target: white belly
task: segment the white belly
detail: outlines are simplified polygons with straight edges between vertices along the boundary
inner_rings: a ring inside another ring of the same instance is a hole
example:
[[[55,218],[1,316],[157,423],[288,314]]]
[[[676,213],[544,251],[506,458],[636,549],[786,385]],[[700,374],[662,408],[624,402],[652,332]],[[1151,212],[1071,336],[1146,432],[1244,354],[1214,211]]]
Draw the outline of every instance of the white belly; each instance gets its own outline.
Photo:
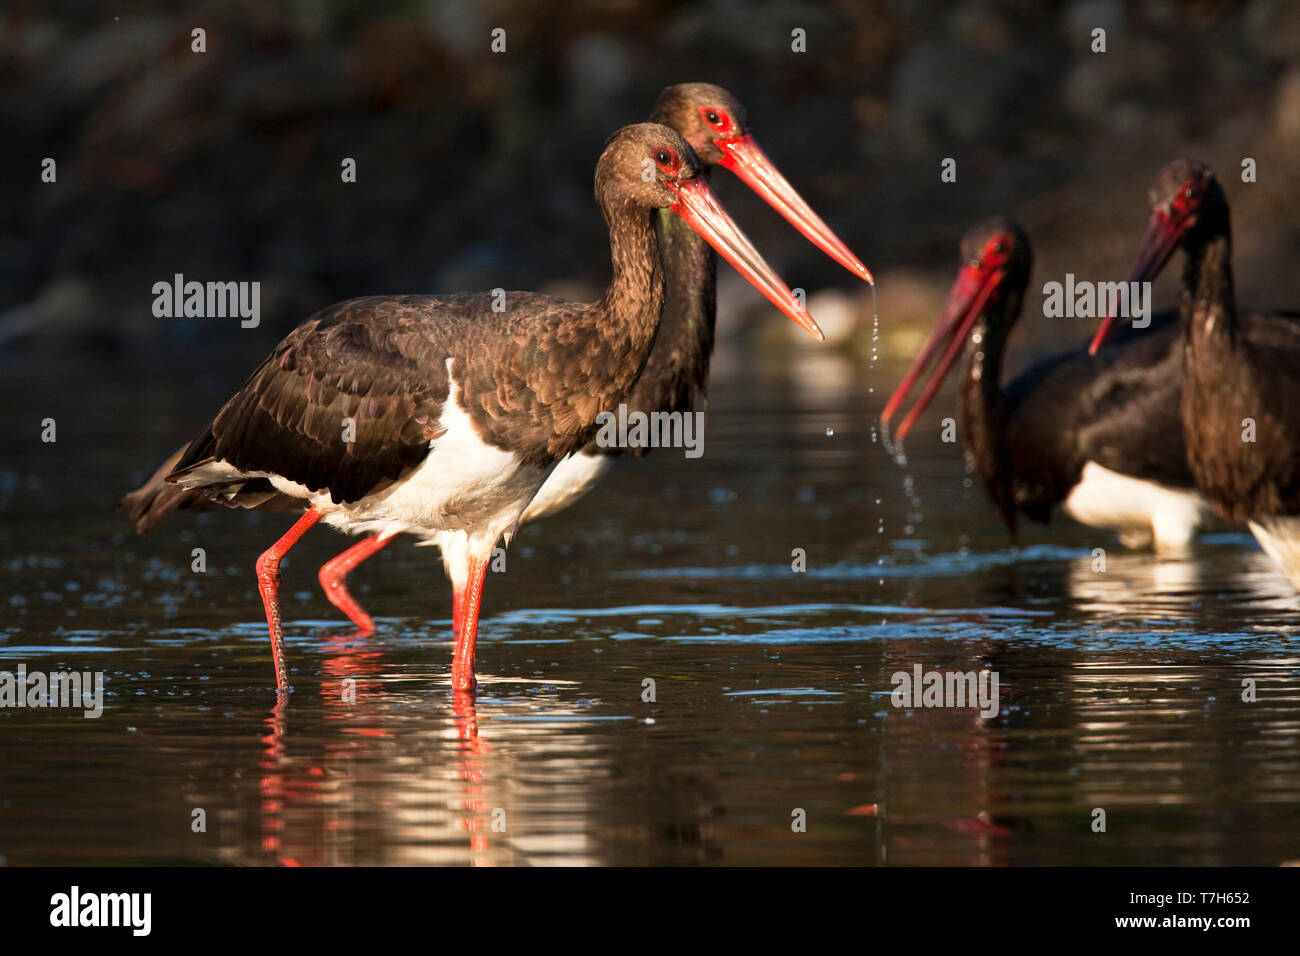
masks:
[[[278,490],[307,500],[322,512],[324,522],[353,534],[379,534],[386,536],[406,532],[431,540],[449,533],[466,534],[470,549],[476,553],[489,552],[499,537],[515,528],[524,509],[543,484],[549,471],[521,461],[516,455],[482,442],[457,400],[457,386],[453,383],[439,419],[443,432],[430,446],[429,454],[417,468],[399,482],[375,494],[349,504],[334,504],[327,493],[314,495],[300,485],[272,475],[271,480]]]
[[[1193,491],[1177,489],[1114,472],[1089,461],[1084,467],[1081,479],[1063,504],[1063,510],[1081,524],[1117,532],[1125,545],[1132,547],[1145,546],[1153,542],[1157,552],[1180,551],[1188,547],[1199,528],[1210,520],[1211,512],[1203,500]]]
[[[578,452],[559,461],[524,512],[522,521],[527,522],[551,515],[568,507],[589,491],[613,464],[613,456]]]

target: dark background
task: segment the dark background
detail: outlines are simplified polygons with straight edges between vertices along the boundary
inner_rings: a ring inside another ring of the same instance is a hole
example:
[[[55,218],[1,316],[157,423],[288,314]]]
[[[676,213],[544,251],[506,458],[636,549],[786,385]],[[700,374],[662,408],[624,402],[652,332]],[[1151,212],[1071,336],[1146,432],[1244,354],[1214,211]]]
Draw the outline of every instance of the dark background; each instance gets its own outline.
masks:
[[[359,294],[537,287],[577,297],[595,296],[607,277],[606,235],[590,194],[594,162],[608,133],[646,116],[659,89],[677,81],[713,80],[738,94],[767,153],[878,276],[885,360],[900,361],[931,322],[952,275],[957,239],[980,216],[1009,211],[1023,218],[1039,248],[1035,285],[1073,270],[1080,278],[1117,279],[1126,271],[1145,220],[1145,185],[1158,166],[1181,153],[1199,156],[1218,168],[1234,207],[1240,296],[1251,306],[1300,302],[1300,169],[1300,5],[1273,0],[1192,3],[876,2],[538,2],[62,3],[16,1],[0,13],[0,208],[0,363],[36,362],[53,370],[69,352],[213,369],[213,405],[279,337],[320,306]],[[865,352],[871,297],[726,173],[715,178],[725,201],[792,286],[844,292],[813,301],[830,334]],[[261,280],[262,328],[242,331],[234,320],[154,318],[151,285],[179,273],[196,280]],[[720,316],[725,349],[744,319],[771,311],[724,269]],[[1024,324],[1017,346],[1048,351],[1087,334],[1087,321],[1054,327],[1040,316]],[[1241,157],[1257,159],[1258,183],[1240,183]],[[39,182],[43,157],[58,160],[58,184]],[[940,183],[940,160],[957,159],[958,183]],[[340,182],[342,157],[358,160],[358,183]],[[191,28],[207,29],[207,53],[191,53]],[[1092,28],[1107,29],[1107,53],[1090,52]],[[507,53],[490,52],[490,31],[507,30]],[[807,30],[807,53],[791,52],[791,29]]]
[[[1300,3],[793,3],[407,4],[276,2],[175,5],[6,1],[0,17],[0,665],[106,670],[110,697],[103,720],[30,709],[0,711],[0,864],[555,863],[1274,865],[1300,859],[1300,719],[1296,592],[1243,532],[1218,534],[1181,560],[1120,552],[1110,534],[1064,521],[1021,527],[1017,550],[957,448],[938,438],[952,396],[937,397],[900,468],[887,455],[874,423],[917,339],[932,326],[957,264],[956,242],[973,221],[995,211],[1020,215],[1039,246],[1033,281],[1122,278],[1147,220],[1146,183],[1173,156],[1195,154],[1218,168],[1234,210],[1238,291],[1246,306],[1300,306]],[[724,171],[713,178],[733,214],[792,285],[803,287],[834,344],[816,347],[724,266],[705,456],[628,459],[573,509],[524,528],[486,590],[479,652],[481,748],[465,747],[470,722],[446,693],[451,600],[435,554],[405,542],[384,549],[349,582],[381,629],[360,639],[320,593],[315,570],[347,542],[316,529],[285,559],[282,592],[295,693],[287,720],[272,717],[273,674],[253,564],[290,518],[240,510],[181,515],[139,539],[114,503],[159,458],[193,436],[283,333],[321,306],[357,294],[515,288],[593,297],[608,277],[606,233],[590,193],[594,163],[609,132],[645,117],[663,85],[712,79],[739,95],[769,156],[878,275],[881,363],[871,363],[872,296]],[[897,710],[885,702],[893,673],[915,666],[1000,670],[1005,714],[989,722],[952,709]],[[179,272],[198,281],[260,280],[263,320],[154,318],[152,285]],[[1087,337],[1090,320],[1047,320],[1031,294],[1008,368]],[[485,823],[493,807],[511,808],[506,840]],[[338,681],[357,676],[358,706],[342,704]],[[208,835],[189,829],[194,806],[212,811]],[[1088,829],[1094,807],[1112,812],[1107,836]],[[1172,302],[1176,267],[1157,284],[1157,304]],[[340,183],[342,157],[358,159],[359,183]],[[58,159],[58,184],[39,182],[43,157]],[[809,832],[791,833],[791,807],[808,809]],[[1258,160],[1259,182],[1240,182],[1241,157]],[[640,700],[645,675],[660,679],[655,705]],[[207,29],[207,54],[189,52],[193,27]],[[1096,26],[1108,29],[1108,53],[1089,52]],[[507,53],[488,50],[494,26],[507,29]],[[791,29],[807,30],[808,53],[790,52]],[[958,183],[939,182],[946,156],[958,160]],[[1258,703],[1240,701],[1242,679],[1259,681]],[[792,573],[793,548],[807,551],[808,573]],[[58,442],[41,441],[43,419],[57,419]]]

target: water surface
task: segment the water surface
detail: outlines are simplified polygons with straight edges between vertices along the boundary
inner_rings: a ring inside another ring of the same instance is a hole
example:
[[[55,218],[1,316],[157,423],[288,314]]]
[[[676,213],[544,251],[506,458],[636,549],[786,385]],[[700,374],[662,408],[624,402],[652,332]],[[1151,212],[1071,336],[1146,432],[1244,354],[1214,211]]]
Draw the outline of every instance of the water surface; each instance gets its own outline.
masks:
[[[524,530],[486,589],[475,700],[449,691],[450,596],[435,552],[398,543],[354,574],[354,592],[379,622],[377,634],[357,639],[319,592],[314,570],[347,542],[327,529],[314,530],[285,562],[283,595],[294,693],[279,709],[252,563],[289,523],[286,516],[226,511],[178,516],[151,538],[135,538],[112,503],[129,482],[212,413],[237,382],[233,377],[69,360],[55,377],[10,367],[0,385],[2,554],[0,669],[105,671],[104,716],[57,710],[0,709],[0,856],[10,864],[1273,864],[1300,857],[1300,600],[1245,534],[1225,528],[1183,560],[1124,553],[1111,537],[1061,521],[1010,540],[953,446],[937,441],[937,419],[953,402],[942,394],[900,470],[874,440],[872,423],[896,370],[872,371],[823,350],[774,362],[741,352],[719,357],[702,459],[667,453],[621,464],[601,487],[569,512]],[[998,671],[1000,713],[892,706],[892,673],[926,668]],[[57,419],[57,443],[39,441],[43,418]],[[1093,809],[1106,810],[1106,833],[1092,832]],[[204,549],[207,572],[192,571],[192,549]],[[1257,701],[1242,701],[1244,679],[1256,681]],[[807,571],[791,570],[796,548],[806,555]]]

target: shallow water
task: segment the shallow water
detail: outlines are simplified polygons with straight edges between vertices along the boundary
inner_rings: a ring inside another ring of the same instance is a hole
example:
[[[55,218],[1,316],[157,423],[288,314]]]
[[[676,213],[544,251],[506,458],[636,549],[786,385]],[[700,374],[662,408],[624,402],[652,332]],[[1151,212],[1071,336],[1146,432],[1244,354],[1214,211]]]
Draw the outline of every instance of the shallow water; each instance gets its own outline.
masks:
[[[236,380],[95,362],[38,374],[10,367],[0,383],[2,554],[0,669],[105,671],[105,713],[95,720],[70,710],[0,709],[0,856],[10,864],[143,863],[458,864],[1273,864],[1300,857],[1300,599],[1246,536],[1231,529],[1209,537],[1188,560],[1124,553],[1112,538],[1068,523],[1026,528],[1016,549],[952,446],[918,435],[909,448],[913,486],[873,439],[872,424],[897,369],[870,371],[823,350],[774,363],[743,353],[719,356],[702,459],[671,452],[621,464],[600,488],[570,511],[524,531],[486,587],[475,701],[449,691],[450,597],[435,552],[397,544],[353,575],[354,593],[377,618],[377,634],[357,640],[317,588],[314,569],[346,543],[332,531],[314,530],[285,563],[283,592],[294,694],[280,710],[251,563],[290,521],[286,516],[222,512],[179,516],[150,538],[136,538],[112,506],[117,494],[218,406]],[[891,705],[892,673],[992,668],[1000,677],[1000,713]],[[41,418],[57,419],[57,443],[40,442]],[[953,405],[946,392],[925,421],[932,424]],[[1242,702],[1243,679],[1257,681],[1257,702]],[[805,549],[807,572],[792,572],[792,550]],[[190,570],[196,547],[206,551],[207,573]],[[1093,809],[1106,810],[1106,833],[1092,832]],[[1094,571],[1095,547],[1106,548],[1106,571]],[[207,832],[191,828],[201,808]]]

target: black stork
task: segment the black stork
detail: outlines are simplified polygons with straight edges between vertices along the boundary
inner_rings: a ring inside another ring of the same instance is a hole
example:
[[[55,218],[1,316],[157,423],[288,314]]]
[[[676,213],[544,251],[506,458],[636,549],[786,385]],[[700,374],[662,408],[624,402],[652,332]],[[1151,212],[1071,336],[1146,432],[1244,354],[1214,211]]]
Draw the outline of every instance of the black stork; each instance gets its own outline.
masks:
[[[582,448],[593,434],[598,413],[616,407],[640,375],[657,331],[664,299],[664,278],[652,211],[671,208],[798,325],[820,338],[816,323],[716,201],[688,144],[670,128],[650,123],[625,127],[611,137],[596,166],[595,195],[610,232],[612,279],[603,299],[584,305],[526,292],[507,293],[504,312],[494,311],[492,294],[371,296],[339,303],[316,313],[286,337],[178,459],[165,480],[232,506],[255,507],[293,497],[306,512],[257,562],[257,576],[271,636],[278,689],[288,688],[277,594],[280,560],[314,523],[321,521],[347,533],[372,535],[335,560],[341,562],[400,532],[458,546],[467,574],[456,629],[451,683],[456,691],[473,690],[475,642],[484,577],[495,543],[509,538],[556,461]]]
[[[931,378],[894,437],[901,442],[927,406],[964,345],[968,356],[960,397],[960,427],[968,458],[1014,535],[1017,511],[1045,523],[1056,505],[1082,524],[1115,531],[1129,547],[1153,543],[1157,551],[1183,550],[1210,513],[1197,495],[1187,462],[1179,419],[1180,379],[1176,315],[1156,315],[1146,331],[1131,330],[1094,357],[1083,347],[1038,362],[1006,386],[1000,385],[1005,344],[1019,316],[1032,265],[1032,246],[1020,223],[998,215],[979,222],[961,242],[962,265],[940,321],[884,409],[881,420],[887,425],[934,356],[943,350]]]
[[[686,412],[706,396],[709,365],[714,343],[715,317],[716,260],[710,247],[678,217],[660,210],[655,223],[664,259],[666,298],[659,334],[643,372],[626,401],[629,412]],[[702,176],[718,164],[731,171],[775,208],[811,242],[858,277],[872,283],[872,274],[811,208],[764,154],[750,130],[746,110],[730,92],[711,83],[684,83],[663,89],[653,107],[651,120],[671,127],[690,143],[702,165]],[[578,453],[560,462],[524,514],[524,522],[562,511],[590,489],[625,449],[599,446],[594,440]],[[629,449],[633,455],[644,456],[649,449]]]
[[[1216,176],[1204,162],[1183,158],[1166,165],[1157,175],[1150,191],[1151,215],[1129,281],[1152,281],[1179,247],[1186,253],[1179,302],[1182,383],[1181,420],[1190,469],[1200,493],[1220,516],[1235,522],[1247,522],[1262,547],[1296,587],[1300,589],[1300,375],[1300,312],[1237,312],[1231,265],[1231,235],[1228,202]],[[1117,324],[1110,315],[1099,326],[1091,348],[1099,349]]]
[[[707,378],[714,339],[715,317],[716,259],[710,245],[671,210],[659,210],[654,221],[664,267],[665,299],[659,331],[645,368],[626,401],[629,412],[687,412],[706,394]],[[744,108],[728,90],[703,82],[672,85],[660,93],[650,119],[676,130],[694,148],[704,179],[715,164],[730,169],[789,220],[803,235],[854,274],[870,283],[872,274],[813,211],[764,154],[753,137]],[[560,460],[521,518],[521,524],[556,513],[574,503],[602,477],[625,449],[599,446],[593,438],[581,451]],[[369,536],[321,567],[319,578],[326,595],[365,634],[374,630],[373,620],[350,595],[345,584],[349,573],[394,538],[378,534]],[[175,462],[167,461],[141,488],[125,497],[124,504],[141,532],[147,532],[176,508],[200,507],[208,499],[162,481]],[[453,621],[458,623],[468,571],[465,549],[453,533],[422,538],[420,544],[440,544],[445,570],[453,585]],[[628,449],[634,455],[643,456],[648,449]]]

